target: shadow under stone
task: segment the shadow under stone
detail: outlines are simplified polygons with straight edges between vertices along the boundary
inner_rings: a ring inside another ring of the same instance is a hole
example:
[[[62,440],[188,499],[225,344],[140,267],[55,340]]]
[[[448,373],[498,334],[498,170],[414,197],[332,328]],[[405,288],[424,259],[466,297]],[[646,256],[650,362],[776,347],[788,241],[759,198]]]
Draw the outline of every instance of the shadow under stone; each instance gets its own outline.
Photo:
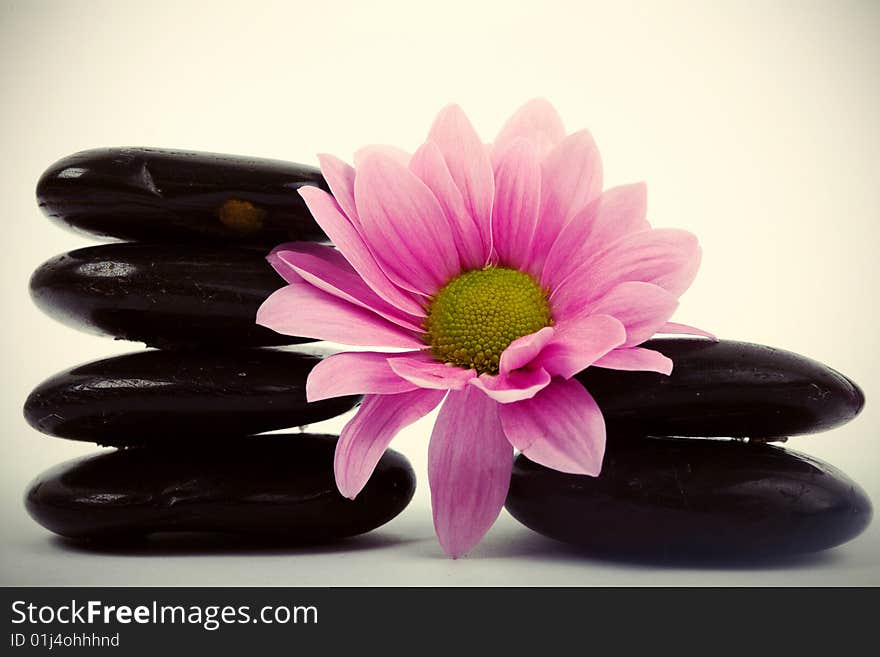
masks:
[[[782,570],[829,566],[841,558],[837,550],[828,550],[804,553],[771,555],[765,554],[736,554],[694,555],[667,553],[611,553],[572,545],[534,533],[530,534],[525,533],[519,537],[513,538],[494,550],[492,556],[503,558],[539,558],[545,561],[586,562],[611,564],[641,568],[669,568],[693,570]]]
[[[296,537],[280,536],[249,537],[229,534],[185,532],[156,533],[151,536],[95,540],[79,540],[56,536],[51,539],[53,544],[63,549],[83,553],[136,557],[176,556],[239,555],[297,555],[328,554],[383,549],[406,544],[413,540],[390,534],[367,534],[329,541],[305,541]]]

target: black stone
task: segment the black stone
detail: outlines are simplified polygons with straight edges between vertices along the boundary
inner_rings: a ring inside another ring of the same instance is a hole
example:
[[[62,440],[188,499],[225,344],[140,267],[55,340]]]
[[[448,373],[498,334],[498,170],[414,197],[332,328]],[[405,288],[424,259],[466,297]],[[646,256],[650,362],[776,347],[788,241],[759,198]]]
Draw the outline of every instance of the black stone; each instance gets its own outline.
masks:
[[[42,174],[36,189],[38,203],[45,213],[58,224],[97,236],[158,242],[210,242],[267,249],[289,240],[327,240],[325,235],[311,216],[297,190],[304,185],[327,187],[318,169],[300,164],[242,156],[150,148],[100,148],[72,154],[56,162]]]
[[[823,431],[848,422],[860,412],[864,404],[864,395],[858,386],[844,375],[818,362],[794,353],[766,346],[740,342],[684,338],[650,340],[642,346],[660,351],[674,360],[674,368],[670,376],[655,373],[619,371],[590,367],[577,377],[597,400],[611,433],[662,436],[781,438],[792,435]]]
[[[29,486],[25,498],[27,510],[40,525],[56,533],[72,538],[101,540],[136,538],[159,532],[213,532],[284,538],[296,541],[328,541],[367,532],[391,520],[405,508],[414,494],[415,478],[409,462],[399,453],[387,450],[363,491],[352,501],[340,496],[334,483],[333,460],[336,437],[305,434],[274,435],[215,442],[208,448],[136,448],[90,456],[61,464],[38,476]],[[180,433],[178,445],[187,445],[189,437]]]
[[[86,363],[55,375],[35,388],[25,401],[24,414],[29,424],[37,430],[54,436],[116,446],[151,445],[192,440],[212,441],[219,436],[247,435],[299,426],[327,419],[348,411],[359,401],[359,397],[344,397],[306,403],[305,380],[320,357],[282,350],[257,349],[253,350],[198,352],[146,351]]]
[[[284,283],[258,251],[234,248],[128,243],[103,245],[80,249],[52,258],[37,269],[30,280],[31,296],[38,307],[53,318],[78,329],[163,348],[226,345],[237,347],[280,345],[309,340],[281,335],[255,323],[255,315],[261,303]]]
[[[866,528],[872,516],[871,503],[864,491],[844,474],[821,461],[774,446],[730,441],[679,439],[616,440],[611,436],[601,475],[595,478],[560,473],[536,464],[521,455],[516,458],[506,508],[518,521],[543,535],[582,547],[586,552],[605,556],[663,558],[726,558],[781,557],[831,548],[854,538]]]

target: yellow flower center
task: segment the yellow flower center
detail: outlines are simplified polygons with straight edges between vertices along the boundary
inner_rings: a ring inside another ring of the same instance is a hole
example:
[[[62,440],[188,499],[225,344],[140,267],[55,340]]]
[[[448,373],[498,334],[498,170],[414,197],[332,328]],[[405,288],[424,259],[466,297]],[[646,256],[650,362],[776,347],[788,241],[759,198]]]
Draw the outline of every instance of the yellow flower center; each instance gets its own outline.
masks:
[[[547,294],[529,274],[503,267],[487,267],[483,269],[464,272],[449,282],[430,299],[424,327],[427,332],[426,340],[430,345],[432,354],[437,360],[482,373],[497,374],[501,353],[516,339],[553,324]]]

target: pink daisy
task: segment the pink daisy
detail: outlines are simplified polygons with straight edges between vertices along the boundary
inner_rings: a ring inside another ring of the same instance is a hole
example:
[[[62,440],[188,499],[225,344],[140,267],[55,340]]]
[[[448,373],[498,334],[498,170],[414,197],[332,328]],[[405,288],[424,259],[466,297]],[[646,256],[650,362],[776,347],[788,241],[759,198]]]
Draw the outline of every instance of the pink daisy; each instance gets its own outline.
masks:
[[[525,105],[506,124],[491,147],[484,144],[461,109],[453,104],[439,114],[424,144],[413,155],[388,147],[367,147],[356,154],[356,169],[326,154],[319,161],[333,196],[313,186],[299,190],[313,215],[336,247],[294,241],[277,247],[267,258],[288,284],[271,295],[258,311],[257,322],[278,332],[360,346],[395,349],[338,353],[323,360],[310,374],[306,390],[310,401],[351,394],[365,395],[358,412],[342,431],[335,454],[335,476],[340,493],[352,499],[362,490],[387,446],[398,432],[442,403],[429,444],[429,476],[435,529],[443,551],[456,558],[476,545],[498,517],[507,493],[515,448],[536,462],[562,472],[598,476],[606,442],[603,415],[589,392],[573,376],[588,366],[671,373],[672,361],[660,353],[637,346],[657,332],[703,332],[668,321],[699,267],[700,250],[695,236],[682,230],[652,229],[646,220],[646,190],[642,183],[602,190],[602,167],[597,147],[587,130],[567,135],[557,112],[540,98]]]

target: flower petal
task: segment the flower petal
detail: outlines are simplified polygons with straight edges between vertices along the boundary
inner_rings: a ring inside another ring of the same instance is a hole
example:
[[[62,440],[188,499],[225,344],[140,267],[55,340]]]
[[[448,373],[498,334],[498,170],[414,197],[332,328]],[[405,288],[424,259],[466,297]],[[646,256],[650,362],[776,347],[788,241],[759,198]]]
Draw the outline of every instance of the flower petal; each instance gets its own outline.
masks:
[[[530,101],[523,106],[508,120],[499,133],[494,143],[494,148],[499,152],[505,150],[516,138],[526,138],[534,144],[538,156],[542,158],[554,147],[565,138],[565,129],[562,121],[554,107],[546,99],[537,98]]]
[[[554,337],[555,331],[553,327],[545,327],[536,332],[519,338],[510,343],[501,354],[499,365],[500,374],[506,376],[512,372],[529,364]]]
[[[424,346],[417,335],[381,318],[372,312],[331,295],[307,283],[287,285],[268,297],[259,308],[256,317],[256,323],[282,334],[314,338],[352,345],[398,347],[416,349]]]
[[[358,169],[355,184],[355,195],[365,237],[373,254],[391,280],[404,289],[427,296],[433,294],[461,269],[458,253],[444,212],[433,193],[417,176],[388,156],[373,154]]]
[[[652,371],[667,375],[671,374],[673,367],[673,361],[668,357],[657,351],[640,347],[628,347],[614,350],[594,362],[593,366],[610,369],[630,371]]]
[[[640,344],[655,334],[666,322],[678,306],[678,300],[676,296],[656,285],[637,281],[628,281],[618,285],[591,307],[593,313],[609,315],[620,321],[626,329],[626,341],[622,346],[628,347]]]
[[[282,246],[273,251],[277,260],[289,266],[303,280],[332,295],[374,312],[378,315],[405,328],[423,334],[422,319],[400,311],[377,295],[359,276],[340,252],[332,247],[306,242],[293,242]]]
[[[354,191],[355,169],[343,161],[329,154],[319,154],[320,169],[333,195],[343,212],[355,227],[359,227],[360,223],[355,202]]]
[[[428,455],[428,470],[435,530],[443,550],[452,557],[462,556],[478,543],[499,515],[508,491],[512,466],[513,450],[504,435],[498,417],[497,405],[474,388],[468,387],[462,391],[450,393],[439,413],[430,441]]]
[[[337,487],[343,496],[352,499],[363,489],[388,445],[398,432],[433,410],[443,398],[446,392],[420,389],[399,394],[383,395],[367,395],[354,418],[343,429],[336,447],[334,462],[334,468]]]
[[[479,389],[487,396],[497,402],[502,404],[515,402],[532,397],[549,384],[551,380],[550,374],[543,368],[515,370],[508,375],[495,375],[483,374],[470,380],[469,383]]]
[[[548,252],[557,239],[564,225],[576,214],[600,194],[602,187],[602,165],[598,150],[589,132],[581,131],[568,136],[552,150],[542,164],[540,217],[532,243],[532,257],[529,271],[540,276]]]
[[[499,415],[505,434],[510,442],[532,461],[561,472],[582,475],[598,476],[601,470],[606,440],[605,422],[597,403],[579,381],[573,379],[555,381],[531,399],[512,404],[499,405]]]
[[[394,285],[388,278],[376,261],[360,233],[344,214],[333,197],[319,188],[306,186],[298,190],[318,223],[334,244],[371,289],[384,299],[396,307],[410,314],[416,315],[425,313],[422,306],[407,292]]]
[[[476,221],[472,216],[459,189],[453,179],[441,152],[437,145],[429,141],[417,150],[410,163],[410,169],[431,189],[444,211],[453,233],[462,266],[467,269],[479,268],[485,265],[489,257],[489,240],[484,241],[483,235]]]
[[[608,315],[592,315],[585,318],[558,324],[553,340],[545,347],[535,361],[535,364],[547,370],[550,374],[568,379],[624,343],[626,336],[626,329],[620,321]]]
[[[416,354],[410,354],[389,358],[389,365],[395,374],[409,382],[422,388],[446,390],[459,390],[465,387],[468,381],[476,376],[476,372],[472,369],[468,370],[434,360],[427,354],[423,352]]]
[[[320,361],[310,372],[306,384],[306,395],[309,403],[335,397],[359,394],[392,394],[415,390],[418,386],[400,377],[390,367],[388,359],[398,354],[391,352],[344,352],[331,355]]]
[[[491,221],[494,192],[494,177],[491,163],[487,150],[461,108],[456,105],[449,105],[441,111],[430,130],[428,140],[437,144],[445,160],[451,175],[462,195],[466,206],[484,236],[484,244],[491,245]]]
[[[542,285],[553,288],[557,286],[592,254],[599,252],[625,235],[651,228],[646,219],[647,207],[646,187],[643,182],[608,189],[574,216],[562,229],[549,251],[541,277]]]
[[[555,310],[561,314],[576,313],[584,304],[600,298],[620,283],[627,281],[640,281],[653,284],[663,288],[677,297],[683,293],[693,280],[700,263],[700,248],[696,239],[690,232],[674,229],[652,229],[625,236],[606,249],[589,258],[562,283],[551,292],[551,301]]]
[[[404,167],[408,167],[412,156],[411,154],[396,146],[380,144],[376,144],[363,147],[356,151],[354,156],[355,166],[359,169],[365,161],[374,154],[380,154],[391,158]]]
[[[285,243],[275,247],[266,257],[266,259],[276,272],[289,284],[298,284],[303,282],[303,278],[295,270],[291,265],[280,257],[280,253],[289,249],[291,245],[296,243]]]
[[[666,322],[656,331],[657,333],[672,334],[686,334],[695,335],[708,338],[716,342],[720,340],[713,334],[704,330],[685,324],[670,322]]]
[[[541,167],[533,144],[523,139],[516,139],[500,158],[495,169],[495,196],[492,218],[493,248],[501,264],[519,268],[524,267],[530,259],[531,245],[539,217],[541,186]]]
[[[602,193],[597,200],[588,238],[594,245],[594,249],[601,248],[630,233],[651,229],[647,217],[647,187],[644,182],[640,182],[611,188]]]

